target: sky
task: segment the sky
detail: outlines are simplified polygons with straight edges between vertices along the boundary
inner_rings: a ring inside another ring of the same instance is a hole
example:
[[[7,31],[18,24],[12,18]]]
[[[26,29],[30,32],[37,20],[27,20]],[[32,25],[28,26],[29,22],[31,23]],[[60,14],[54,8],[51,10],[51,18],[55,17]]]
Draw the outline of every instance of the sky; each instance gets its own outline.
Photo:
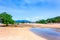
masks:
[[[52,18],[53,17],[60,16],[60,0],[0,0],[0,13],[5,12],[6,12],[12,15],[14,20],[26,20],[35,21],[43,19]]]

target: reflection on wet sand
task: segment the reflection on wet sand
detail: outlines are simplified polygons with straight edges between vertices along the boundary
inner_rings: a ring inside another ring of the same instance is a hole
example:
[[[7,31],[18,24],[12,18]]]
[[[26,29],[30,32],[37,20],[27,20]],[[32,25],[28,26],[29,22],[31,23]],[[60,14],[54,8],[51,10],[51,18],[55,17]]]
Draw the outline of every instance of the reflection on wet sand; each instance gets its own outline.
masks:
[[[54,29],[46,28],[31,28],[30,30],[34,33],[42,37],[47,39],[48,40],[60,40],[60,32],[54,31]]]
[[[53,31],[60,32],[60,28],[56,28],[52,30],[55,30]]]

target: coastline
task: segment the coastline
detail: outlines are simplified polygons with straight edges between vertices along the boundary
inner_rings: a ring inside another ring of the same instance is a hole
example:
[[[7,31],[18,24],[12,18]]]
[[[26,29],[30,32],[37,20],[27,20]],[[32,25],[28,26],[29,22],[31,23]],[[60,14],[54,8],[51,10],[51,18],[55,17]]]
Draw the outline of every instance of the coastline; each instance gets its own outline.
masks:
[[[53,24],[51,25],[51,24],[23,24],[22,26],[20,24],[19,27],[11,27],[9,26],[9,27],[0,27],[0,40],[47,40],[47,39],[41,36],[39,36],[34,33],[31,31],[29,29],[31,28],[43,28],[44,29],[44,28],[50,28],[50,27],[56,28],[57,26],[60,27],[60,26],[59,26],[60,24]],[[32,26],[35,26],[35,27],[32,27]],[[46,26],[48,26],[46,27]],[[54,38],[52,37],[52,38]],[[20,26],[21,26],[21,27]],[[22,26],[23,26],[23,27]],[[37,27],[36,27],[37,26]],[[55,27],[56,26],[56,27]]]
[[[16,28],[12,28],[8,27],[10,28],[6,27],[1,27],[0,30],[0,40],[38,40],[36,39],[41,40],[46,40],[46,39],[37,35],[33,33],[28,29],[24,28],[18,28],[20,27]]]

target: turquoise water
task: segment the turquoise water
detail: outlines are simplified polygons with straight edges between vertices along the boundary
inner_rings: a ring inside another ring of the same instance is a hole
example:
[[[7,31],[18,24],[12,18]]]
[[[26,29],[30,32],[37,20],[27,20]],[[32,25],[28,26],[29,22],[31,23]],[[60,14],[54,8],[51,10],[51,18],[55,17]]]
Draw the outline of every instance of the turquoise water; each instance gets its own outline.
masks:
[[[37,35],[45,38],[48,40],[60,40],[60,32],[54,31],[54,29],[48,28],[31,28],[30,31],[31,31]]]

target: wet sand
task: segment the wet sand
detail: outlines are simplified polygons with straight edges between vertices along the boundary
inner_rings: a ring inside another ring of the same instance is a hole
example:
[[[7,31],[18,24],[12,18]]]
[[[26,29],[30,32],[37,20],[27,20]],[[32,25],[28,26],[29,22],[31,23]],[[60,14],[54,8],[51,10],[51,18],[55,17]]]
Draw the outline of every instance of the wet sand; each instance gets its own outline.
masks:
[[[55,29],[47,28],[31,28],[30,30],[37,35],[42,37],[48,40],[60,40],[60,32],[56,31],[53,30]]]

